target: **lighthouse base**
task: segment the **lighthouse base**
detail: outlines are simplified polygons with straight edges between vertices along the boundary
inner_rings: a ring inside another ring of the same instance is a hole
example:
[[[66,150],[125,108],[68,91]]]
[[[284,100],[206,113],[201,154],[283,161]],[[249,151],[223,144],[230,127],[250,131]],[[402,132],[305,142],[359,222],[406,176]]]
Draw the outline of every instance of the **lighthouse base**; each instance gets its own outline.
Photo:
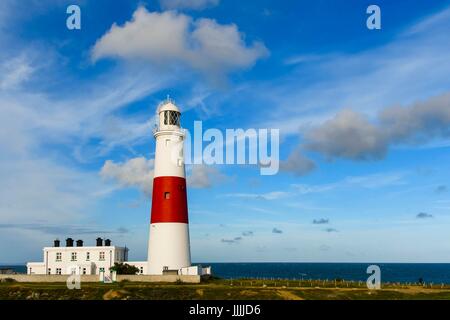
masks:
[[[189,240],[189,231],[187,223],[152,223],[150,227],[150,232],[148,252],[148,265],[147,274],[152,275],[158,275],[174,273],[180,274],[182,269],[191,267],[191,262]]]

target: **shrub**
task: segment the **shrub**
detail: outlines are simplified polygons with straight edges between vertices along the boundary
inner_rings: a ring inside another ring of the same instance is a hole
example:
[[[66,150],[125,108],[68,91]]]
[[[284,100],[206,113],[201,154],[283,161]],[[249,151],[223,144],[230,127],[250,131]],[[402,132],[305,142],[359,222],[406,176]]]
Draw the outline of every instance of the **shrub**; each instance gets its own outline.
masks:
[[[110,268],[110,271],[117,271],[115,272],[119,275],[134,275],[138,273],[139,271],[139,269],[137,267],[129,265],[125,263],[118,263],[116,262],[113,267]]]

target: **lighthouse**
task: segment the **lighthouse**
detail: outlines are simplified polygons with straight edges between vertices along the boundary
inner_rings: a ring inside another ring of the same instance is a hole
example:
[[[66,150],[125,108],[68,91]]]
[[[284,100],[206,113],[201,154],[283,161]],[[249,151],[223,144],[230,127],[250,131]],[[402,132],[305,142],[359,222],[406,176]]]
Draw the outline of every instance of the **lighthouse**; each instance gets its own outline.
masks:
[[[159,275],[169,272],[180,272],[184,269],[191,266],[190,246],[188,220],[187,196],[183,148],[184,134],[180,124],[181,113],[173,101],[168,98],[158,106],[157,115],[157,124],[154,131],[154,137],[156,142],[151,217],[148,251],[148,274]]]
[[[83,248],[83,240],[77,240],[75,248],[73,238],[67,238],[65,247],[60,247],[60,240],[55,240],[53,247],[44,247],[44,262],[27,262],[27,274],[32,275],[70,275],[74,274],[92,275],[97,274],[103,277],[109,273],[114,263],[125,263],[137,268],[139,276],[153,275],[158,277],[143,277],[141,281],[182,281],[195,282],[212,274],[211,266],[191,265],[190,247],[184,154],[183,150],[185,134],[180,125],[180,111],[173,101],[168,98],[157,107],[157,124],[153,133],[156,142],[151,217],[147,261],[128,261],[128,247],[111,246],[111,240],[96,239],[96,247],[88,246]],[[175,273],[179,277],[172,277]]]

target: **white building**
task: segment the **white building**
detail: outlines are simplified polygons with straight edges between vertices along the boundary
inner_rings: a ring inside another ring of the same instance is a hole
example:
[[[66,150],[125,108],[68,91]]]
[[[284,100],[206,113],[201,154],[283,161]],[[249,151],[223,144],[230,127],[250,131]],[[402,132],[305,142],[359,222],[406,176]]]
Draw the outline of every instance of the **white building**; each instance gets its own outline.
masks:
[[[84,246],[82,240],[77,240],[75,247],[73,239],[67,238],[65,247],[60,247],[60,240],[54,240],[54,247],[43,247],[43,262],[31,262],[27,263],[27,274],[36,274],[63,275],[72,274],[91,275],[100,274],[102,271],[108,274],[112,266],[116,263],[127,263],[131,265],[135,265],[139,270],[141,274],[145,273],[147,262],[128,262],[128,248],[116,246],[112,245],[109,239],[105,240],[98,238],[96,242],[96,246]]]

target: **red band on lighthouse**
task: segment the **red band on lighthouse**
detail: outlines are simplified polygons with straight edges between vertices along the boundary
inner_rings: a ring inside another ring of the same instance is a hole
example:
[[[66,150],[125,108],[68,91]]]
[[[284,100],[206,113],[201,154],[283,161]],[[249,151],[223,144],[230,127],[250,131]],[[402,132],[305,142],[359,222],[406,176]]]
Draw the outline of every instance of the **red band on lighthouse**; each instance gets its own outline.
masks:
[[[187,197],[186,194],[186,182],[185,178],[171,176],[158,177],[154,178],[153,183],[152,205],[151,216],[151,223],[177,222],[180,223],[188,223]]]

